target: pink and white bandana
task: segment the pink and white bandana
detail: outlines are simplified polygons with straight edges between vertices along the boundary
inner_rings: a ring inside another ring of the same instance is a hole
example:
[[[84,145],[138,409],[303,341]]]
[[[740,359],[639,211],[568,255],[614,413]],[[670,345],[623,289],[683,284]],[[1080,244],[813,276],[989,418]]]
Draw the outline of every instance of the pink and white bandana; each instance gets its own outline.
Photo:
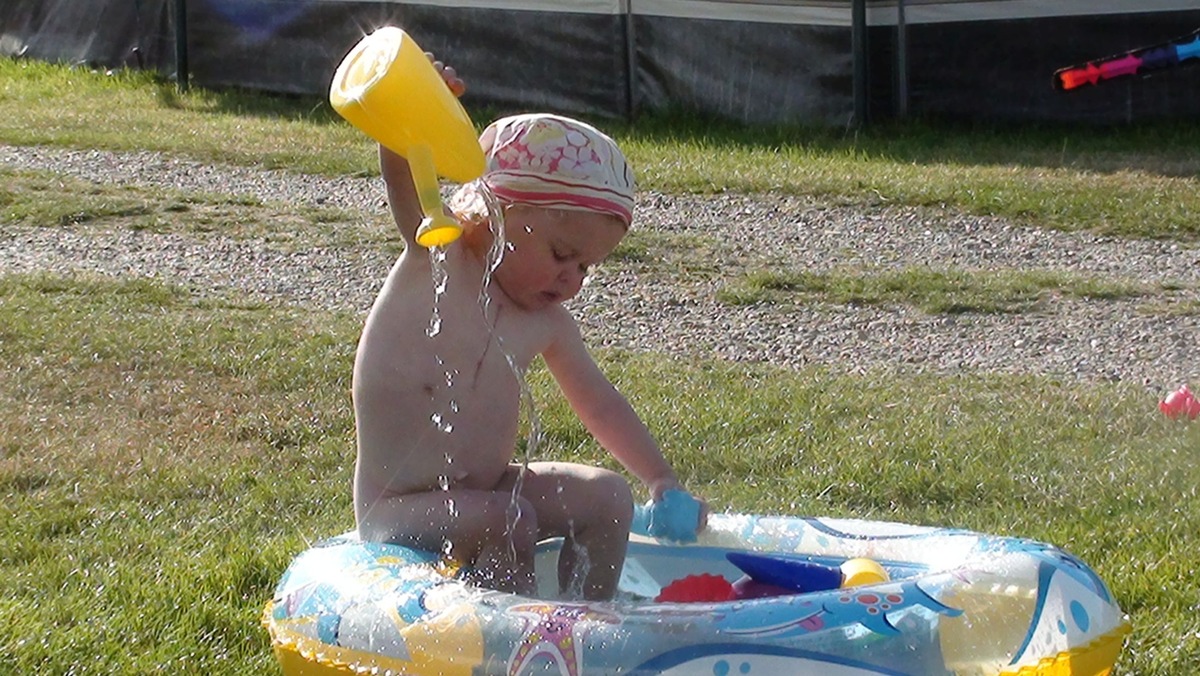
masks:
[[[501,118],[487,127],[479,139],[488,163],[483,179],[496,197],[505,202],[545,207],[584,210],[617,215],[627,228],[631,225],[634,200],[634,181],[632,172],[623,154],[611,138],[588,124],[568,118],[547,114],[527,114]]]

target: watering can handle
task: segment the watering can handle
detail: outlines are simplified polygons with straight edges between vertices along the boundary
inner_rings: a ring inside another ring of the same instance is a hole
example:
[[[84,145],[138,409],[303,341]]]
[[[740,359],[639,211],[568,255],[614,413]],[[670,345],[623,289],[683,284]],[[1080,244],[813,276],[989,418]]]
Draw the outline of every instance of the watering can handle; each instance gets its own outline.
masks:
[[[424,217],[416,232],[416,242],[427,248],[446,245],[458,239],[462,231],[461,225],[443,210],[436,172],[429,148],[423,144],[414,144],[408,148],[408,160],[413,181]]]

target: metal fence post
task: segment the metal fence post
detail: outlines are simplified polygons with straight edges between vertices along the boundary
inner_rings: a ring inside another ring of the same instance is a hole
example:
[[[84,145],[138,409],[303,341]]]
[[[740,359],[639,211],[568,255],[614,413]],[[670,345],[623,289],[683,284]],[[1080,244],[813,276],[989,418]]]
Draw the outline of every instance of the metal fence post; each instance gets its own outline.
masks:
[[[851,9],[851,44],[853,64],[853,81],[854,119],[855,125],[864,126],[868,123],[868,71],[867,22],[867,5],[866,0],[852,0]]]
[[[908,63],[908,35],[905,5],[905,0],[897,0],[896,67],[896,113],[898,118],[905,118],[908,113],[909,102]]]
[[[625,35],[626,58],[625,91],[627,97],[625,115],[627,122],[631,122],[636,118],[637,112],[636,102],[637,90],[636,82],[637,68],[636,42],[634,32],[634,21],[632,0],[622,0]]]
[[[189,84],[189,74],[187,37],[186,0],[175,0],[173,5],[174,11],[175,43],[175,60],[177,87],[182,92],[187,92]]]

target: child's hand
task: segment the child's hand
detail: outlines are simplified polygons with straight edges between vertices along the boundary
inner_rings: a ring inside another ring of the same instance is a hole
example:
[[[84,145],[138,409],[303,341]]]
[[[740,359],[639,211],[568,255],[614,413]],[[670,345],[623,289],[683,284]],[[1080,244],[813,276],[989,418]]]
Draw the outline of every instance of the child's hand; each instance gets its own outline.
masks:
[[[689,496],[699,504],[699,510],[698,523],[696,532],[699,533],[704,531],[707,526],[707,521],[709,514],[709,506],[706,500],[702,497],[693,495],[689,493]]]
[[[693,496],[681,488],[670,488],[659,497],[643,505],[635,506],[635,513],[631,531],[661,539],[684,543],[696,542],[697,534],[705,529],[708,515],[708,507],[706,502]]]
[[[654,502],[661,502],[668,491],[679,491],[684,493],[698,504],[699,510],[698,523],[696,531],[698,533],[705,530],[709,513],[709,507],[707,502],[704,498],[693,495],[679,482],[678,478],[672,474],[654,482],[649,486],[652,500]]]
[[[441,61],[437,60],[434,54],[430,52],[425,52],[425,54],[455,97],[460,97],[466,92],[466,84],[457,74],[454,68],[446,65]]]

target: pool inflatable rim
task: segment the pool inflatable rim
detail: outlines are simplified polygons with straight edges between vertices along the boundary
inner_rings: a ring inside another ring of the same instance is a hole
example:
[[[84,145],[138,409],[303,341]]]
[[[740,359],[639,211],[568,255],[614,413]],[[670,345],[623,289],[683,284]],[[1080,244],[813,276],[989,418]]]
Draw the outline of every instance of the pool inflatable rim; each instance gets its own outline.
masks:
[[[1121,613],[1107,588],[1089,568],[1055,547],[1032,540],[989,535],[972,531],[863,520],[802,517],[769,517],[750,515],[718,515],[713,519],[717,528],[694,545],[665,544],[633,537],[630,552],[653,550],[688,554],[737,546],[749,549],[760,533],[784,526],[799,527],[834,538],[838,556],[861,555],[870,550],[888,552],[907,539],[933,537],[950,542],[972,542],[972,553],[961,560],[976,563],[979,551],[987,550],[995,562],[1005,562],[1014,557],[1043,557],[1066,563],[1053,568],[1040,561],[1038,571],[1039,597],[1026,639],[1013,663],[995,672],[1004,676],[1098,675],[1107,673],[1115,663],[1132,628],[1128,616]],[[266,605],[262,621],[270,635],[273,648],[286,674],[361,674],[361,669],[378,667],[381,673],[459,673],[452,657],[432,671],[413,670],[414,662],[324,642],[303,632],[313,629],[291,618],[278,622],[279,595]],[[1101,602],[1110,605],[1103,626],[1095,626],[1087,642],[1015,664],[1033,639],[1043,611],[1041,597],[1053,575],[1066,572],[1056,578],[1086,590],[1089,584]],[[685,604],[646,604],[621,616],[618,622],[630,622],[634,627],[650,618],[666,615],[699,617],[727,612],[731,603],[765,612],[776,602],[769,598],[750,601],[731,601]],[[536,605],[570,611],[587,604],[565,601],[551,601],[475,589],[477,599],[489,598],[484,604]],[[952,577],[958,569],[952,564],[940,569],[934,565],[913,579],[929,581],[935,576]],[[411,559],[402,566],[434,571],[434,566]],[[355,544],[344,537],[330,539],[334,546]],[[877,624],[866,628],[880,632],[889,628]],[[462,585],[443,574],[443,582]],[[931,599],[934,616],[938,614],[936,599]],[[464,664],[461,673],[472,673],[470,665]],[[565,669],[562,673],[575,673],[575,669]],[[642,665],[658,664],[653,659]]]

